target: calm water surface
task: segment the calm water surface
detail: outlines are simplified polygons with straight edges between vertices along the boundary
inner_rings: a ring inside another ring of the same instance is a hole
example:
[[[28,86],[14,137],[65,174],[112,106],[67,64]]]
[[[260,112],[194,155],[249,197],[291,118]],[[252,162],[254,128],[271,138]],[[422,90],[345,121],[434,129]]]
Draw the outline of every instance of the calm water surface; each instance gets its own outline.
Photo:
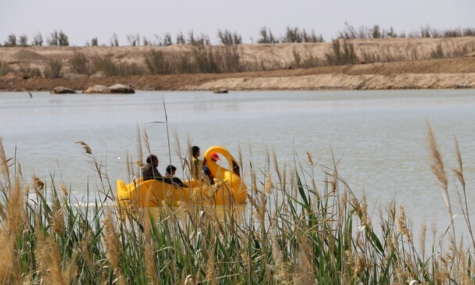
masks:
[[[140,92],[134,95],[113,96],[109,95],[53,95],[36,92],[31,100],[27,93],[0,93],[0,132],[8,157],[16,157],[21,164],[24,177],[30,182],[32,174],[49,181],[51,175],[70,186],[75,194],[80,197],[86,193],[87,185],[94,192],[100,182],[85,153],[76,142],[82,140],[89,144],[98,160],[107,166],[107,172],[112,183],[117,179],[127,180],[126,154],[137,157],[137,126],[148,132],[152,150],[162,160],[159,166],[161,173],[169,162],[166,129],[165,124],[150,124],[150,122],[165,120],[163,104],[165,101],[168,114],[173,164],[181,165],[175,153],[176,145],[174,134],[179,137],[181,147],[185,150],[188,138],[194,144],[201,146],[202,152],[212,145],[224,145],[236,156],[241,147],[245,172],[251,159],[254,166],[264,169],[266,164],[266,152],[276,152],[280,162],[292,167],[296,156],[304,163],[307,151],[312,153],[314,161],[326,166],[332,166],[332,152],[339,161],[339,171],[359,197],[365,196],[372,207],[386,206],[393,200],[404,205],[415,223],[438,221],[439,226],[447,226],[448,220],[441,192],[428,165],[428,151],[426,145],[426,120],[431,123],[445,158],[447,169],[452,168],[456,163],[454,137],[458,139],[464,160],[471,205],[475,200],[475,90],[429,91],[346,91],[324,92],[233,92],[219,95],[206,92]],[[324,180],[321,168],[317,167],[319,180]]]

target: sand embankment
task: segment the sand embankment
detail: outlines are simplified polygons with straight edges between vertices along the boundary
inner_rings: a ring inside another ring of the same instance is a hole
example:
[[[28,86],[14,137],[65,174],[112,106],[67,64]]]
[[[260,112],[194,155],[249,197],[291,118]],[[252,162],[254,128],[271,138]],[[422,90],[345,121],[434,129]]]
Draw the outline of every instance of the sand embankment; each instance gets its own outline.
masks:
[[[130,85],[139,90],[211,90],[218,89],[241,90],[308,90],[331,89],[423,89],[475,88],[475,37],[447,39],[405,39],[359,40],[352,41],[360,60],[359,64],[338,66],[323,66],[311,68],[295,68],[295,52],[304,57],[310,55],[323,59],[331,50],[331,43],[309,44],[246,45],[239,46],[240,61],[251,63],[256,62],[290,68],[277,70],[214,74],[135,75],[131,76],[90,76],[71,74],[69,61],[77,50],[89,57],[104,56],[111,58],[114,62],[143,65],[144,54],[153,49],[161,50],[168,56],[190,51],[191,47],[181,45],[165,47],[28,47],[0,48],[0,62],[7,63],[11,70],[17,71],[28,68],[37,68],[44,72],[51,59],[60,60],[63,64],[62,72],[65,78],[56,79],[40,78],[25,78],[12,72],[0,77],[0,90],[6,91],[37,90],[50,90],[57,86],[63,86],[78,90],[83,90],[92,85],[97,84],[109,86],[118,83]],[[427,59],[439,44],[443,46],[444,52],[457,57],[440,59]],[[379,62],[373,63],[372,58],[377,58],[381,61],[389,60],[392,62]]]

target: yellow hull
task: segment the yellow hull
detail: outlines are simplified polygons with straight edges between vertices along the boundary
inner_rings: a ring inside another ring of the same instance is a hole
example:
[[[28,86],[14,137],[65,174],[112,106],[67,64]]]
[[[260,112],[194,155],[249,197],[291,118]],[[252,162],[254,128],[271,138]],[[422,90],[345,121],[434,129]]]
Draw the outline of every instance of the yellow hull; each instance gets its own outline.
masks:
[[[184,188],[178,187],[156,180],[151,180],[143,181],[141,178],[127,185],[121,180],[117,180],[117,196],[120,206],[128,206],[132,205],[140,207],[154,207],[166,205],[175,206],[181,203],[194,204],[211,204],[222,205],[232,203],[236,203],[240,204],[244,203],[247,197],[247,189],[245,185],[237,189],[231,188],[228,182],[219,183],[215,186],[209,186],[203,185],[191,188]]]

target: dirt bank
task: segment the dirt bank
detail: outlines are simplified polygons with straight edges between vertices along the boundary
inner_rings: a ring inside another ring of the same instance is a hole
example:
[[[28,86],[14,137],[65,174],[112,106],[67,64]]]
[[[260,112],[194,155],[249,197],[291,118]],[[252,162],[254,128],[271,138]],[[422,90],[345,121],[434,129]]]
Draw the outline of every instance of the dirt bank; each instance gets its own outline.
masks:
[[[42,78],[34,79],[28,79],[0,77],[0,90],[6,91],[39,90],[48,91],[57,86],[63,86],[79,90],[83,90],[89,86],[99,84],[108,86],[118,83],[130,85],[139,90],[209,90],[218,89],[241,90],[301,90],[336,89],[423,89],[475,88],[475,56],[453,59],[430,60],[367,64],[315,68],[221,74],[154,75],[132,76],[121,76],[97,78],[46,79]]]
[[[448,39],[406,39],[360,40],[353,41],[360,60],[359,64],[335,66],[322,66],[310,68],[297,68],[294,54],[317,56],[322,59],[331,49],[331,43],[309,44],[246,45],[239,46],[240,59],[244,62],[258,62],[272,64],[289,68],[267,71],[259,71],[232,73],[208,74],[138,75],[128,76],[106,76],[98,74],[92,76],[72,74],[70,70],[70,61],[75,52],[79,51],[89,57],[105,56],[117,63],[132,63],[143,66],[144,54],[153,49],[161,50],[168,56],[190,51],[191,47],[182,45],[166,47],[19,47],[0,49],[0,63],[7,64],[10,72],[0,77],[0,90],[5,91],[39,90],[48,91],[57,86],[62,86],[82,91],[91,85],[98,84],[109,86],[118,83],[130,85],[138,90],[212,90],[217,89],[240,90],[302,90],[337,89],[408,89],[475,88],[475,53],[471,50],[475,49],[475,37]],[[42,78],[28,78],[22,75],[22,69],[37,68],[43,73],[51,60],[60,60],[63,64],[63,78],[58,79]],[[427,59],[439,44],[443,46],[446,55],[450,54],[458,57],[439,59]],[[391,62],[372,62],[364,59],[377,58],[382,61],[391,59]]]

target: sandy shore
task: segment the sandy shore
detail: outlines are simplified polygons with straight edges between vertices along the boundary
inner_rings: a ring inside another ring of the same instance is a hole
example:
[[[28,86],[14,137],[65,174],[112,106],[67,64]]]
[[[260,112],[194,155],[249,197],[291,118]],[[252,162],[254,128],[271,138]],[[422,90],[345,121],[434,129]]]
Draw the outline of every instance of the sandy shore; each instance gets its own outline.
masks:
[[[0,90],[7,91],[20,91],[27,90],[48,91],[57,86],[64,86],[78,90],[82,90],[94,84],[109,85],[121,83],[133,86],[136,90],[213,90],[217,89],[240,90],[313,90],[336,89],[348,90],[355,89],[367,90],[372,89],[438,89],[475,88],[475,57],[465,57],[467,58],[432,60],[413,62],[382,63],[374,64],[287,70],[222,74],[151,75],[137,76],[123,76],[96,78],[56,79],[27,79],[0,77]]]

